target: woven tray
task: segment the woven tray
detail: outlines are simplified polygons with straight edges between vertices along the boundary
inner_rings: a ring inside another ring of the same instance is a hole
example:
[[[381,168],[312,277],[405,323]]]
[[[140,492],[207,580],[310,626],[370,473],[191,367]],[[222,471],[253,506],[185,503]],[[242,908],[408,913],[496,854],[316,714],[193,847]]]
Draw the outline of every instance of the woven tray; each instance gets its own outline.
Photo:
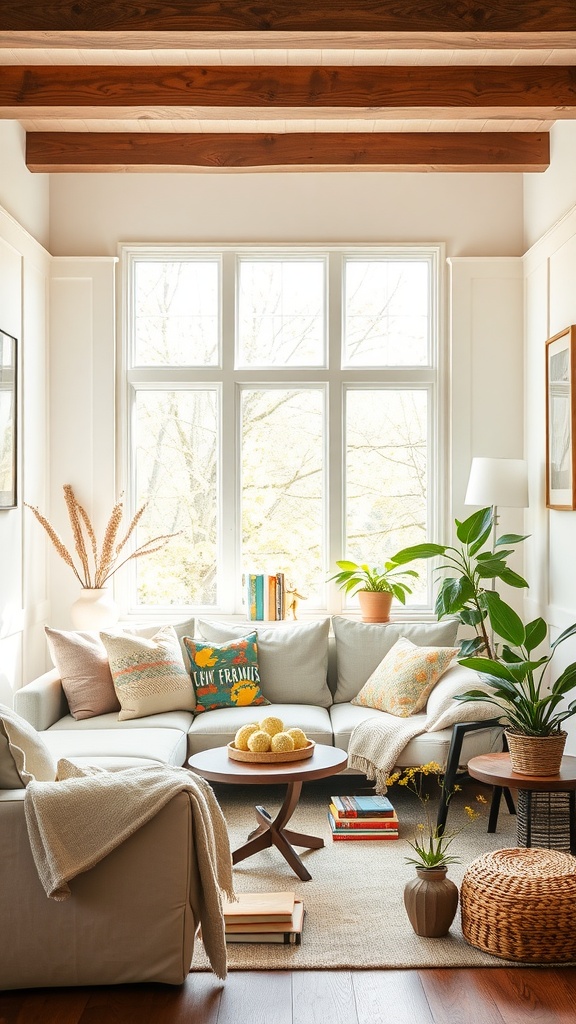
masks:
[[[462,931],[466,940],[472,945],[496,956],[511,960],[535,963],[576,961],[576,930],[574,926],[574,902],[576,898],[576,858],[557,851],[523,848],[498,850],[484,855],[470,864],[465,873],[461,888]]]
[[[229,759],[240,761],[254,763],[269,763],[276,764],[292,762],[306,759],[311,757],[314,751],[315,745],[314,741],[309,741],[305,747],[285,752],[277,753],[269,751],[267,752],[256,752],[240,750],[235,747],[233,743],[229,743],[227,748]]]

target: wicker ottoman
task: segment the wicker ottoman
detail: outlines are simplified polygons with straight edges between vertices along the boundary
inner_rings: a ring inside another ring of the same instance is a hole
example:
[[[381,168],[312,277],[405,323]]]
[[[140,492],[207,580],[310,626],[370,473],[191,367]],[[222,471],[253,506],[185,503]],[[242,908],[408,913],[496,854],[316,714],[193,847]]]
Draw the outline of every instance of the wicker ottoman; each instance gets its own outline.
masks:
[[[499,850],[485,854],[470,864],[465,873],[461,888],[461,906],[462,928],[465,939],[472,945],[493,955],[511,960],[535,963],[553,962],[558,963],[576,960],[576,929],[574,923],[574,911],[576,896],[576,857],[548,849],[521,848]]]

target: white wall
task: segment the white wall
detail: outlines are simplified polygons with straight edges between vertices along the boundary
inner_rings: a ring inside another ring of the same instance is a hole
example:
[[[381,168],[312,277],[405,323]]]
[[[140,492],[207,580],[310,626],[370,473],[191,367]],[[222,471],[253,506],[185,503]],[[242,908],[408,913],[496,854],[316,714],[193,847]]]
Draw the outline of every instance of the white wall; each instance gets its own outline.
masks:
[[[46,174],[32,174],[25,166],[25,132],[16,121],[0,121],[0,205],[29,233],[45,247],[48,247],[49,235],[49,187],[50,177]]]
[[[562,629],[576,621],[576,512],[547,510],[545,503],[546,412],[545,407],[545,340],[576,321],[576,177],[573,170],[576,153],[576,125],[561,122],[553,130],[553,164],[539,182],[530,181],[526,189],[526,228],[529,235],[541,229],[542,233],[525,256],[525,326],[526,408],[525,431],[530,477],[530,507],[526,522],[527,532],[531,533],[526,571],[531,587],[526,607],[529,616],[543,615],[549,623],[551,638],[556,637]],[[555,676],[568,663],[576,660],[576,642],[570,640],[561,647],[555,657]],[[569,736],[567,752],[576,755],[576,723],[572,719],[567,725]]]
[[[45,660],[44,624],[48,613],[45,545],[37,533],[31,512],[23,507],[24,499],[32,504],[45,503],[47,480],[47,371],[46,367],[48,254],[0,207],[0,328],[17,338],[19,385],[17,495],[18,507],[0,512],[0,701],[10,701],[12,691],[44,669]]]
[[[57,255],[116,255],[116,242],[258,242],[262,241],[293,242],[446,242],[449,256],[522,255],[522,175],[513,174],[351,173],[204,174],[65,174],[52,176],[50,250]]]
[[[557,121],[551,132],[551,158],[550,167],[543,174],[528,174],[524,176],[524,249],[528,250],[554,225],[571,210],[576,202],[576,121]]]

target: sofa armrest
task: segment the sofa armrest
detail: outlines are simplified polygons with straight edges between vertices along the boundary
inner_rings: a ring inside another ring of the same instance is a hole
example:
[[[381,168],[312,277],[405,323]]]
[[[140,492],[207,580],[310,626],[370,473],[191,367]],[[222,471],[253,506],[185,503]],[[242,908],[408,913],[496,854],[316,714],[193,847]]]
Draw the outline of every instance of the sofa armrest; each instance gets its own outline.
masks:
[[[179,792],[156,815],[97,864],[71,881],[71,897],[61,903],[47,898],[39,879],[28,840],[22,791],[3,791],[0,795],[0,989],[86,985],[111,985],[138,982],[183,983],[190,968],[197,922],[191,905],[200,899],[189,794]]]
[[[14,710],[24,718],[38,731],[45,730],[69,713],[69,709],[60,678],[56,669],[52,669],[15,692],[14,697]]]

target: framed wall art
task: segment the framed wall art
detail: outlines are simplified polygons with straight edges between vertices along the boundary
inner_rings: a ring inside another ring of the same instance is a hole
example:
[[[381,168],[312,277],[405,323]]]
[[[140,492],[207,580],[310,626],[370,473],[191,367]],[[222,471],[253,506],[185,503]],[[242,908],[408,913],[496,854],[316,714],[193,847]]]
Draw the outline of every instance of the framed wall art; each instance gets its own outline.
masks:
[[[0,330],[0,509],[14,508],[17,503],[17,342],[15,338]]]
[[[550,509],[571,510],[576,509],[576,447],[575,440],[576,418],[576,382],[574,378],[576,355],[576,325],[572,325],[546,341],[546,504]]]

